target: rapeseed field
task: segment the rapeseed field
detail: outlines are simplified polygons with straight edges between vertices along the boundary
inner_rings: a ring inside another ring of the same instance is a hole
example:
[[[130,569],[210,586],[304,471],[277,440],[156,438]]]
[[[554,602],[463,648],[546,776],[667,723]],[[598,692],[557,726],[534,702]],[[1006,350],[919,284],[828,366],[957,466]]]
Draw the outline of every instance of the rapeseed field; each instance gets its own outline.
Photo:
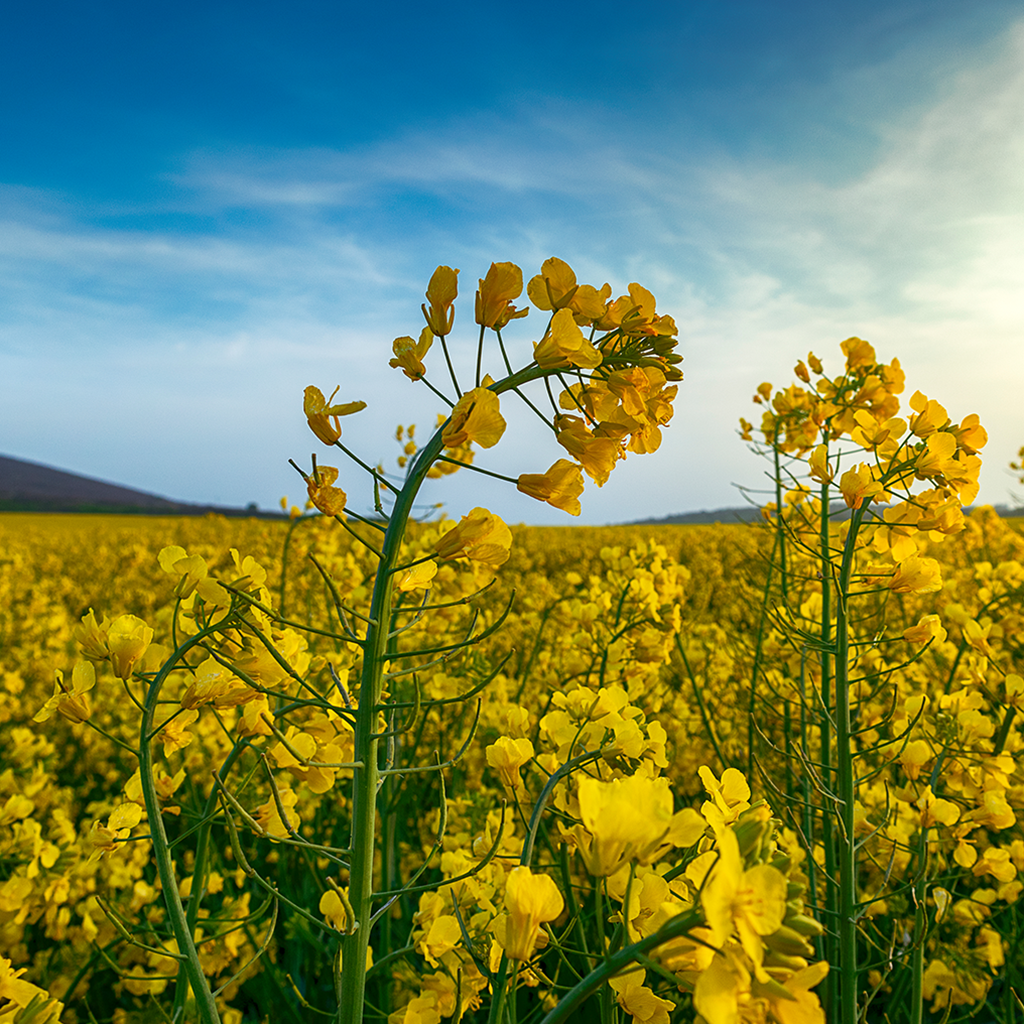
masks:
[[[6,514],[0,525],[0,1022],[387,1021],[391,1024],[582,1022],[810,1024],[826,1021],[1016,1020],[1020,1014],[1021,735],[1024,537],[989,508],[970,513],[986,434],[975,415],[953,422],[940,402],[916,392],[901,404],[905,373],[859,338],[845,341],[838,373],[809,355],[789,388],[758,387],[761,424],[741,422],[741,435],[768,458],[776,490],[754,526],[510,527],[488,508],[418,521],[410,513],[424,479],[480,469],[475,459],[504,435],[503,401],[523,399],[548,422],[565,458],[508,484],[575,515],[586,478],[603,485],[622,458],[657,452],[677,391],[676,326],[638,284],[614,301],[552,258],[527,285],[529,300],[549,317],[529,363],[515,371],[501,331],[523,316],[519,267],[494,263],[476,293],[477,365],[459,375],[448,354],[459,272],[440,266],[428,286],[421,337],[395,339],[393,366],[448,406],[424,444],[403,426],[398,474],[363,461],[341,442],[341,420],[364,407],[309,386],[301,408],[316,439],[357,467],[300,469],[310,502],[283,521]],[[341,483],[373,493],[375,516],[354,514]],[[424,361],[436,340],[441,351],[432,383]]]

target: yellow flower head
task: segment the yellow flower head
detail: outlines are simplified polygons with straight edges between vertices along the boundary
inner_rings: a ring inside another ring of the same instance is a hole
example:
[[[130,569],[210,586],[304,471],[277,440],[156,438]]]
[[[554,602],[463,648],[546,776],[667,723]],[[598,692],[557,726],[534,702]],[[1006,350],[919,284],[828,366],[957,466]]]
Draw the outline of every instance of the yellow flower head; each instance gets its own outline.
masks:
[[[163,548],[159,553],[158,560],[161,567],[166,573],[179,577],[173,592],[176,597],[185,598],[195,591],[198,585],[208,574],[208,568],[204,559],[198,555],[189,556],[184,548],[174,545]]]
[[[936,559],[914,555],[906,559],[898,565],[888,584],[890,590],[896,593],[918,594],[931,593],[942,589],[941,567]]]
[[[306,478],[307,488],[310,500],[318,510],[327,515],[338,515],[343,514],[348,497],[342,489],[333,486],[339,475],[339,469],[324,465],[318,465],[313,473]]]
[[[333,399],[339,388],[332,393],[330,400],[325,399],[320,389],[314,386],[309,386],[305,389],[303,407],[310,429],[325,445],[332,445],[341,437],[340,417],[360,411],[366,407],[366,402],[358,401],[333,405],[327,404]]]
[[[584,483],[581,470],[577,464],[565,459],[559,459],[544,474],[521,474],[518,478],[517,489],[521,492],[548,503],[573,515],[579,515],[581,511],[579,496],[584,491]]]
[[[851,337],[842,342],[841,350],[847,357],[846,367],[849,372],[862,367],[868,367],[876,365],[877,361],[875,350],[871,344],[859,338]]]
[[[520,769],[534,757],[533,743],[527,738],[500,737],[496,742],[485,749],[487,763],[497,770],[504,786],[511,790],[519,790],[523,784],[519,773]]]
[[[506,880],[505,907],[509,915],[504,934],[504,949],[510,959],[525,961],[530,959],[537,941],[542,923],[555,920],[564,910],[564,900],[554,881],[548,875],[534,875],[529,867],[521,866],[511,870]]]
[[[812,479],[824,484],[830,483],[834,475],[834,470],[828,462],[828,445],[820,444],[812,452],[808,461],[809,473]]]
[[[605,782],[589,777],[580,780],[577,793],[582,823],[593,838],[589,848],[581,847],[580,851],[588,871],[596,877],[606,877],[632,859],[646,864],[668,846],[690,846],[702,836],[707,825],[696,812],[688,808],[674,814],[672,796],[667,780],[636,775]]]
[[[422,309],[429,329],[434,335],[445,336],[451,332],[454,320],[454,310],[453,305],[458,293],[458,284],[457,277],[459,270],[443,265],[436,268],[430,280],[425,294],[430,306],[423,305]]]
[[[476,323],[500,331],[510,320],[527,316],[528,309],[517,310],[512,301],[522,293],[523,287],[522,270],[512,262],[492,263],[476,294]]]
[[[448,423],[443,432],[443,444],[451,449],[474,441],[485,448],[493,447],[501,438],[506,428],[506,422],[500,412],[499,395],[485,387],[478,387],[463,394],[453,409]]]
[[[913,643],[927,643],[934,639],[940,642],[946,641],[947,632],[941,624],[940,616],[933,614],[929,614],[922,617],[916,625],[908,628],[902,634],[904,639]]]
[[[759,978],[766,981],[762,966],[764,951],[762,936],[769,936],[781,927],[786,913],[787,879],[779,870],[767,864],[758,864],[745,871],[735,832],[728,828],[722,828],[717,831],[719,857],[701,891],[701,902],[711,933],[711,944],[720,948],[735,932],[752,963]]]
[[[458,524],[439,539],[435,547],[436,552],[441,559],[467,558],[495,570],[509,559],[512,538],[511,531],[501,518],[485,509],[478,507],[462,518]]]
[[[977,414],[970,414],[957,426],[952,426],[947,429],[957,438],[958,446],[968,455],[975,455],[987,443],[988,437],[987,432],[981,424]]]
[[[433,560],[429,560],[403,570],[395,575],[395,587],[400,592],[409,592],[416,589],[425,589],[429,587],[437,572],[437,564]]]
[[[600,488],[606,482],[622,453],[620,441],[613,437],[596,437],[580,417],[568,416],[558,416],[555,421],[557,442],[564,448],[579,462],[583,469]]]
[[[418,342],[407,336],[396,338],[393,343],[393,351],[396,356],[389,361],[389,365],[393,368],[401,368],[406,376],[412,380],[419,380],[426,374],[426,368],[422,361],[432,344],[434,333],[429,326],[422,329]]]
[[[63,674],[59,669],[55,671],[55,687],[53,695],[33,718],[34,722],[43,722],[48,720],[55,711],[73,723],[80,723],[87,720],[91,715],[91,708],[87,692],[95,686],[96,679],[94,666],[90,661],[78,660],[75,665],[72,674],[72,684],[70,689],[65,685]]]
[[[935,400],[929,400],[921,391],[916,391],[910,400],[910,405],[916,415],[910,418],[909,426],[912,433],[919,437],[924,438],[937,431],[943,429],[948,422],[948,415],[946,409]]]
[[[211,656],[199,664],[194,671],[192,680],[181,699],[181,707],[192,710],[208,703],[221,708],[241,705],[253,700],[259,696],[258,692]]]
[[[957,443],[954,435],[946,431],[935,431],[928,436],[924,446],[917,456],[915,467],[915,475],[922,480],[956,472],[955,456],[957,452]]]
[[[39,1024],[55,1024],[63,1012],[64,1004],[52,998],[46,990],[31,983],[21,977],[28,968],[14,969],[10,959],[0,957],[0,995],[3,999],[2,1021],[30,1020]],[[30,1004],[34,1004],[32,1013],[23,1013]]]
[[[534,344],[534,360],[543,368],[552,368],[569,366],[593,369],[600,366],[603,358],[602,353],[589,342],[576,322],[570,309],[562,308],[554,314],[549,329],[542,341]]]
[[[533,304],[542,310],[559,310],[570,306],[578,288],[576,275],[568,264],[554,256],[542,263],[541,273],[530,280],[527,286],[527,294]],[[603,311],[603,302],[599,314]]]
[[[884,491],[883,485],[875,477],[871,466],[864,463],[845,472],[841,477],[839,487],[846,504],[853,509],[859,509],[865,500],[880,496]]]
[[[102,623],[97,622],[94,611],[90,608],[79,625],[75,626],[72,632],[85,657],[92,661],[105,661],[109,654],[107,635],[109,624],[104,616]]]
[[[141,619],[133,615],[123,615],[115,619],[109,628],[107,641],[110,654],[111,663],[115,676],[126,681],[131,675],[137,662],[143,657],[153,638],[153,630]]]
[[[675,1008],[675,1004],[654,994],[653,990],[644,985],[645,971],[640,968],[609,979],[609,985],[616,993],[617,1001],[625,1012],[632,1015],[633,1024],[670,1024],[670,1015]]]

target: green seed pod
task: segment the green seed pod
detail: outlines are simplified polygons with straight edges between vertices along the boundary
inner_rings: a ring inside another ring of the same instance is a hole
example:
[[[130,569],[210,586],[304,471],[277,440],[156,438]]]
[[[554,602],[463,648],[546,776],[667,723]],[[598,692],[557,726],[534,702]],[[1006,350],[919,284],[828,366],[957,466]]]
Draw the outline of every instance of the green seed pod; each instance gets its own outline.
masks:
[[[765,944],[768,949],[786,956],[802,957],[813,956],[814,952],[813,948],[800,933],[789,927],[783,925],[775,932],[764,939]]]

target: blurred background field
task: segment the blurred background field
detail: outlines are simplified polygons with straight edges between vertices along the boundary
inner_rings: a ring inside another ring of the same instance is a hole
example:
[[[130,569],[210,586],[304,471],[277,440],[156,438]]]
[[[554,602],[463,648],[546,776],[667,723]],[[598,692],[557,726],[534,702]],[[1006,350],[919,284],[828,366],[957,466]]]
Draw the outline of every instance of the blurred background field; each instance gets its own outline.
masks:
[[[108,736],[58,716],[41,725],[31,720],[53,692],[55,668],[69,676],[78,648],[74,631],[91,608],[100,617],[134,613],[168,634],[173,583],[157,563],[159,550],[173,543],[208,560],[212,572],[232,565],[231,547],[267,568],[267,586],[288,619],[311,624],[329,619],[322,582],[307,567],[312,552],[355,602],[370,575],[369,561],[326,516],[287,520],[9,513],[0,516],[0,876],[0,954],[67,1004],[62,1020],[149,1021],[174,964],[123,940],[115,916],[158,934],[164,917],[145,841],[101,852],[95,830],[120,803],[135,762],[115,741],[133,742],[133,713],[117,680],[99,678],[92,719]],[[430,714],[399,758],[450,757],[472,739],[448,778],[449,829],[456,837],[489,834],[504,786],[482,751],[510,729],[512,708],[539,752],[558,749],[557,712],[577,687],[620,688],[638,714],[646,749],[660,742],[678,806],[699,806],[705,794],[696,770],[740,767],[786,829],[799,823],[790,799],[799,767],[787,755],[786,687],[798,677],[800,657],[766,621],[763,598],[772,533],[757,524],[638,527],[515,527],[512,554],[493,586],[469,601],[480,625],[495,624],[509,600],[512,611],[491,641],[421,674],[426,696],[462,692],[496,669],[475,729],[467,711],[445,721]],[[894,689],[882,697],[865,696],[863,749],[887,751],[860,797],[877,855],[866,860],[865,891],[896,870],[918,823],[921,766],[892,744],[884,711],[922,692],[937,705],[967,688],[976,647],[955,622],[983,621],[991,657],[1019,673],[1024,549],[1020,523],[981,509],[972,514],[965,531],[928,550],[943,563],[944,588],[938,594],[902,595],[885,607],[886,628],[897,634],[934,610],[949,624],[950,635],[892,677]],[[1010,721],[1001,756],[990,748],[1006,709],[979,697],[968,712],[955,703],[944,713],[961,753],[945,761],[946,794],[974,816],[969,837],[935,834],[935,855],[943,865],[966,840],[976,852],[976,869],[948,885],[953,908],[929,935],[926,997],[963,1015],[986,1004],[1010,1009],[1021,981],[1017,907],[1024,848],[1015,810],[1023,804],[1017,720]],[[220,837],[211,915],[254,921],[204,945],[205,968],[219,984],[226,1021],[258,1020],[278,1001],[285,1019],[301,1019],[306,1005],[330,1006],[330,954],[303,920],[283,914],[269,936],[226,841]],[[166,755],[166,797],[185,836],[210,795],[202,767],[223,757],[235,708],[213,714],[205,708],[192,742]],[[440,791],[425,775],[423,784],[399,791],[391,805],[392,869],[402,879],[432,846]],[[375,999],[394,1007],[407,1003],[425,970],[422,943],[403,946],[424,910],[403,899],[388,918],[392,947],[404,951],[376,981]],[[263,846],[253,861],[300,905],[315,907],[320,896],[290,847]],[[332,836],[344,830],[344,797],[299,786],[301,816]],[[311,679],[328,662],[342,668],[353,661],[334,641],[308,633]],[[879,935],[896,934],[910,907],[899,895],[877,905],[870,914]],[[997,821],[977,811],[995,779],[1011,817]],[[255,965],[244,967],[264,941],[271,952]],[[433,859],[427,878],[442,878],[441,862]],[[454,615],[446,627],[457,632],[466,622]],[[890,1004],[880,981],[879,1014]],[[287,579],[280,577],[288,537]],[[875,669],[891,655],[874,652]],[[799,608],[799,581],[789,598]]]

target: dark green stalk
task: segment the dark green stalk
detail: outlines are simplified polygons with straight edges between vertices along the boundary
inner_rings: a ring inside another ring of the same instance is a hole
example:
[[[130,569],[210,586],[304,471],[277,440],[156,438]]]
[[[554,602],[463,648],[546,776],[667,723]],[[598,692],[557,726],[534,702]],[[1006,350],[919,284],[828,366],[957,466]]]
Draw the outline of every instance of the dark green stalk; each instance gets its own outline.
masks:
[[[865,510],[863,506],[855,510],[850,522],[837,583],[835,646],[836,793],[838,800],[839,827],[836,832],[839,911],[837,924],[839,991],[838,1012],[835,1019],[841,1024],[856,1024],[858,1015],[857,884],[857,863],[854,830],[854,809],[856,793],[855,759],[850,700],[849,592],[857,535]]]
[[[151,833],[154,857],[161,883],[163,899],[179,952],[185,957],[180,970],[184,971],[194,994],[199,1021],[203,1024],[219,1024],[220,1020],[213,994],[205,977],[178,889],[178,884],[154,780],[152,751],[153,725],[161,689],[170,673],[189,650],[223,627],[223,622],[202,631],[184,643],[165,664],[149,686],[142,716],[139,751],[140,781]]]
[[[832,681],[833,660],[832,601],[833,570],[831,553],[830,488],[829,483],[823,483],[820,490],[819,539],[821,584],[820,665],[820,694],[821,708],[818,714],[820,738],[820,754],[824,787],[829,794],[834,791],[834,782],[832,766],[832,739],[831,718],[833,714]],[[822,893],[823,906],[831,908],[836,905],[837,856],[835,834],[835,807],[826,795],[821,804],[821,835],[825,860],[824,885]],[[826,1015],[834,1013],[838,1006],[839,975],[831,970],[825,981]],[[830,922],[821,944],[824,957],[830,964],[836,964],[838,957],[838,937]],[[813,851],[814,836],[809,836],[810,849],[809,854]]]
[[[366,964],[373,914],[373,872],[376,847],[376,820],[378,793],[382,777],[379,761],[382,736],[376,731],[392,615],[393,574],[417,496],[430,468],[443,450],[443,425],[415,456],[404,486],[398,491],[382,545],[372,593],[369,621],[364,642],[359,698],[354,728],[355,760],[362,765],[353,771],[352,826],[349,895],[356,926],[342,941],[342,967],[338,1019],[346,1024],[361,1024],[365,1003]],[[497,394],[545,375],[546,371],[535,367],[491,386]]]
[[[639,956],[689,932],[704,922],[699,911],[689,911],[671,920],[655,933],[603,959],[600,964],[567,993],[553,1009],[541,1020],[540,1024],[564,1024],[577,1009],[595,992],[610,979],[629,967]]]

